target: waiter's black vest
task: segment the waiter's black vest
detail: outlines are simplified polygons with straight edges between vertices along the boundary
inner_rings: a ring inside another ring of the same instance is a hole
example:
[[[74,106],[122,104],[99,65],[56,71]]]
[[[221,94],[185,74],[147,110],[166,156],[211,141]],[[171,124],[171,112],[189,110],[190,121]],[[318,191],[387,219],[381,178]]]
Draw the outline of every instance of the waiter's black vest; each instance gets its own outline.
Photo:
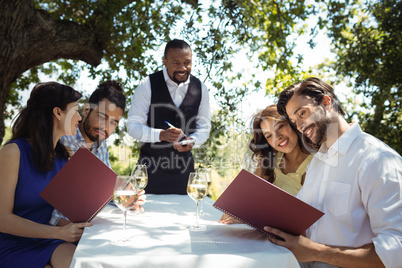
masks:
[[[186,194],[187,184],[189,173],[194,171],[194,163],[191,151],[185,152],[179,152],[173,148],[173,144],[164,141],[155,143],[143,143],[141,147],[139,162],[147,165],[149,178],[147,187],[145,189],[146,193],[159,194]],[[180,106],[176,107],[171,97],[165,81],[162,70],[149,76],[151,85],[151,103],[147,121],[147,125],[153,128],[161,129],[165,129],[169,128],[166,121],[178,128],[181,128],[187,136],[196,131],[196,119],[201,101],[202,94],[200,80],[191,75],[187,92]]]

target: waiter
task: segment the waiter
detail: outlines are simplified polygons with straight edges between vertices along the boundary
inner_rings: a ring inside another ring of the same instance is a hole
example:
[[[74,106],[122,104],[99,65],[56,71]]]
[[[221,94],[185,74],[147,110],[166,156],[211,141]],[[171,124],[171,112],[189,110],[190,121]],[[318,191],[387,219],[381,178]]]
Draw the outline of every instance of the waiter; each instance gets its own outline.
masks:
[[[208,89],[200,80],[191,74],[192,64],[192,52],[190,46],[183,40],[174,39],[166,44],[163,60],[164,68],[160,71],[152,74],[141,81],[132,98],[132,103],[128,113],[127,126],[128,134],[142,142],[138,163],[147,164],[149,180],[145,192],[153,194],[186,194],[186,189],[189,173],[194,171],[194,162],[191,150],[200,146],[208,139],[210,130],[210,120],[211,120]]]

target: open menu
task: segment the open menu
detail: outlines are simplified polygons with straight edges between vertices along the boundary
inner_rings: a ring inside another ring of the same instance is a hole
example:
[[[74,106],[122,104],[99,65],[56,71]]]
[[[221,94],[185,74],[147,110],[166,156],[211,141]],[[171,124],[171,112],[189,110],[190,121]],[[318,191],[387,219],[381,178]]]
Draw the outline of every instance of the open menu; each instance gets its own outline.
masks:
[[[315,222],[324,215],[324,213],[291,195],[278,187],[267,181],[243,169],[216,201],[213,206],[250,226],[255,228],[268,235],[272,235],[263,230],[264,226],[268,226],[273,227],[294,235],[301,235]]]
[[[116,180],[117,174],[106,165],[86,148],[81,147],[76,152],[56,175],[39,195],[58,210],[73,223],[91,221],[102,208],[112,199],[114,187]]]

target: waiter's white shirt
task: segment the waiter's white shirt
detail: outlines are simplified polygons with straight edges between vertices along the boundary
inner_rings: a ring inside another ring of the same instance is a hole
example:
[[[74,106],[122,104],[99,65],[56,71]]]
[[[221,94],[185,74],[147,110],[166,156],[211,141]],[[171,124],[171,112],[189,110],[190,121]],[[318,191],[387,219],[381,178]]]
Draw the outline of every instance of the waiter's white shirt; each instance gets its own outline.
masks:
[[[307,230],[307,237],[316,242],[333,246],[360,247],[373,241],[376,252],[386,267],[402,267],[402,158],[396,152],[379,140],[361,130],[357,123],[352,126],[328,149],[322,146],[311,162],[307,169],[305,182],[297,197],[325,213],[326,214]]]
[[[136,89],[132,98],[131,106],[128,113],[127,128],[129,135],[142,142],[160,142],[159,136],[162,129],[158,129],[147,126],[147,121],[151,103],[151,86],[149,76],[143,79]],[[201,90],[202,96],[196,120],[196,131],[189,136],[195,140],[194,149],[200,146],[208,139],[211,127],[211,117],[208,90],[204,83],[201,82]],[[167,72],[167,70],[164,66],[163,71],[164,78],[173,101],[177,108],[180,106],[187,92],[190,81],[190,75],[186,82],[178,84],[171,80]]]

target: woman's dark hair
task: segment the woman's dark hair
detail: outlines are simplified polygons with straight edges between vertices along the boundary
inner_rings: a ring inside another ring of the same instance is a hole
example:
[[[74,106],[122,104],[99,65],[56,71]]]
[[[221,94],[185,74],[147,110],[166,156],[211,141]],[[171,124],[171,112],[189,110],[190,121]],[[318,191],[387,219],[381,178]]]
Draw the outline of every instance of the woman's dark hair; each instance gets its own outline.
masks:
[[[325,95],[329,96],[331,99],[332,106],[336,112],[343,116],[345,115],[345,113],[341,106],[339,101],[334,92],[334,89],[329,85],[321,80],[317,78],[311,77],[302,82],[298,82],[290,86],[280,93],[279,100],[277,105],[278,113],[287,117],[286,106],[289,101],[293,95],[303,95],[307,97],[313,101],[315,105],[319,105]]]
[[[26,107],[21,110],[14,123],[12,129],[12,136],[11,141],[23,138],[30,142],[32,149],[32,160],[35,167],[41,171],[48,171],[53,169],[53,163],[55,158],[68,159],[69,153],[59,140],[55,148],[53,141],[53,127],[54,129],[53,109],[57,107],[64,111],[69,103],[74,102],[80,99],[82,95],[69,86],[63,85],[56,82],[38,83],[32,90]]]
[[[275,158],[277,151],[269,144],[264,135],[261,128],[261,124],[264,120],[271,119],[278,121],[284,121],[288,122],[292,129],[298,136],[298,143],[302,152],[307,152],[303,145],[301,138],[296,129],[294,125],[290,124],[284,116],[282,116],[278,113],[276,104],[267,107],[263,110],[253,116],[252,125],[253,137],[249,144],[249,147],[253,153],[252,155],[252,159],[260,162],[261,167],[263,172],[263,175],[268,177],[268,181],[272,183],[275,181],[275,176],[274,172],[275,166]]]
[[[122,85],[118,82],[114,80],[107,80],[107,81],[100,83],[96,89],[91,95],[88,102],[91,104],[91,111],[94,107],[94,105],[98,105],[103,99],[106,99],[113,103],[118,107],[125,111],[126,103],[126,98],[123,91]]]

